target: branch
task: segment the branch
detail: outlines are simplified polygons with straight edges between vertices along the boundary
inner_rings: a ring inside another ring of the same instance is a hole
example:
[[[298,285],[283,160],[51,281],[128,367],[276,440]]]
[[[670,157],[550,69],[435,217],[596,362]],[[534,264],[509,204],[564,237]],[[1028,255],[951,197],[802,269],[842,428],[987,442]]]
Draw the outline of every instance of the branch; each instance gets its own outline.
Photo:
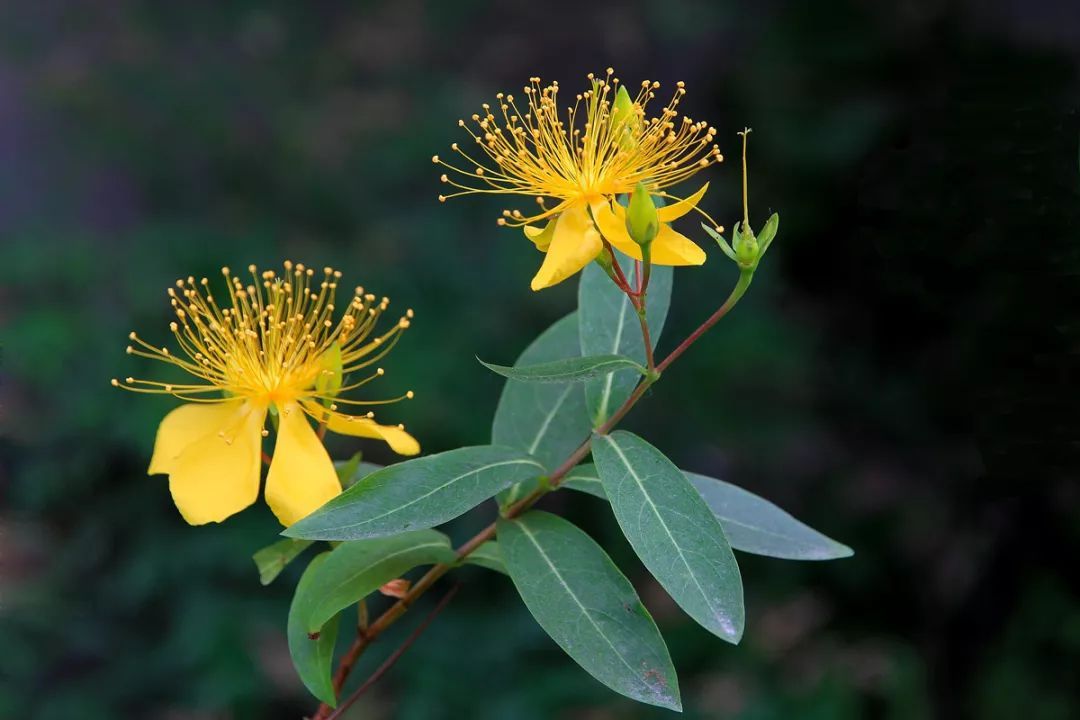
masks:
[[[391,655],[344,701],[325,720],[338,720],[355,702],[397,662],[448,604],[460,588],[460,584],[456,584],[448,591],[421,623]]]

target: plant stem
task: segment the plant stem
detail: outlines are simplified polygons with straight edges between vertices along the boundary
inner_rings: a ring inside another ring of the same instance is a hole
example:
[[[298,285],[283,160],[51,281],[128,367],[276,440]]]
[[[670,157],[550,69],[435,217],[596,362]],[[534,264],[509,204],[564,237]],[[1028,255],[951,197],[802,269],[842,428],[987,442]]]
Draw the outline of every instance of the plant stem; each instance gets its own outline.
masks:
[[[738,281],[724,304],[719,308],[664,359],[657,367],[657,371],[662,372],[688,349],[695,342],[731,310],[749,287],[753,276],[753,271],[747,270],[742,270]]]
[[[335,720],[341,717],[346,710],[358,700],[361,695],[384,675],[400,658],[427,628],[439,613],[443,610],[460,588],[460,584],[456,584],[449,590],[415,630],[409,636],[376,670],[366,681],[344,701],[340,704],[338,708],[325,718],[328,720]],[[320,720],[317,715],[315,720]]]
[[[404,614],[412,603],[427,591],[434,583],[485,542],[495,538],[497,524],[492,522],[456,550],[456,563],[436,564],[429,569],[402,598],[385,611],[358,636],[342,660],[334,679],[334,690],[338,693],[360,654],[388,627]],[[546,486],[538,488],[509,507],[503,514],[505,518],[512,519],[522,514],[546,494],[558,488],[563,478],[589,454],[591,447],[591,438],[585,441],[566,458],[549,476]],[[666,369],[706,332],[731,310],[749,287],[753,272],[743,271],[731,293],[722,306],[693,332],[654,369],[659,373]],[[651,374],[642,380],[623,404],[594,432],[598,435],[607,434],[619,423],[660,376]],[[323,710],[329,713],[330,708],[324,704],[312,720],[329,720]],[[650,338],[645,334],[643,338],[647,347],[651,348]],[[647,324],[643,322],[643,334],[647,332]],[[368,679],[363,689],[374,680]]]

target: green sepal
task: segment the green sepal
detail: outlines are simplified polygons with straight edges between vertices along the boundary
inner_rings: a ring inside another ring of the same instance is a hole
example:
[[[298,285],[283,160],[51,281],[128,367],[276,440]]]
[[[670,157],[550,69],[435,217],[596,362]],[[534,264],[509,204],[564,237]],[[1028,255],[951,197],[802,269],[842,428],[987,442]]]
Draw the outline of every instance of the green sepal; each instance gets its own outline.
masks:
[[[335,397],[341,389],[343,364],[340,343],[334,342],[319,358],[320,371],[315,382],[316,392],[320,395],[331,397]],[[329,399],[323,401],[329,404]]]

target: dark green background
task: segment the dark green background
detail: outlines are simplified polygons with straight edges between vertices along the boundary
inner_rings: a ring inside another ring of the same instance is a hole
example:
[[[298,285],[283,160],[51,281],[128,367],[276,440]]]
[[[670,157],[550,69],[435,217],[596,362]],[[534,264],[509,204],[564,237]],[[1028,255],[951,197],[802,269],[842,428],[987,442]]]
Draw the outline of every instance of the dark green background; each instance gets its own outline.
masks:
[[[314,708],[291,671],[284,638],[285,612],[298,567],[264,590],[248,557],[280,529],[262,503],[221,526],[188,528],[171,505],[164,478],[144,475],[157,421],[174,403],[112,391],[107,379],[150,370],[122,352],[130,329],[165,341],[168,309],[163,289],[177,277],[285,259],[329,265],[418,314],[379,387],[387,394],[413,388],[418,399],[383,414],[408,423],[430,452],[486,441],[501,381],[473,360],[509,361],[541,329],[573,307],[575,282],[534,295],[527,285],[541,258],[521,235],[493,223],[504,202],[464,198],[441,206],[433,155],[461,137],[455,123],[499,90],[516,91],[533,74],[576,89],[586,73],[614,65],[625,80],[687,81],[686,113],[714,123],[729,159],[737,157],[736,129],[752,125],[752,217],[781,211],[781,232],[746,302],[680,362],[627,421],[687,469],[713,474],[755,490],[857,550],[853,560],[800,565],[740,555],[749,609],[746,639],[734,648],[699,630],[647,577],[599,500],[559,495],[547,501],[604,543],[636,584],[670,642],[689,718],[964,718],[1062,720],[1080,715],[1076,686],[1080,644],[1077,561],[1078,233],[1077,79],[1080,13],[1056,2],[693,2],[78,3],[49,1],[0,5],[0,417],[0,717],[52,718],[297,718]],[[667,715],[613,696],[565,658],[532,621],[505,580],[472,569],[451,608],[354,713],[371,718],[653,718]],[[678,271],[673,312],[660,347],[669,349],[723,298],[735,274],[716,249],[703,269]],[[703,205],[728,226],[739,216],[737,165],[733,161],[705,174],[714,183]],[[449,528],[458,540],[493,516],[486,506]],[[391,459],[384,447],[335,439],[340,454],[362,447],[373,462]],[[392,637],[364,659],[361,676],[390,651]]]

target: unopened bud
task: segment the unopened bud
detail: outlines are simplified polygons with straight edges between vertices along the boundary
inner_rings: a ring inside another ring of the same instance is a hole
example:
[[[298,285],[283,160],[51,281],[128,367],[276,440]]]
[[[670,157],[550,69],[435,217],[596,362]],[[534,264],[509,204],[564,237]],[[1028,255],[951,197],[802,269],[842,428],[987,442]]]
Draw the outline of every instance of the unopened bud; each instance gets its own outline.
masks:
[[[613,105],[611,119],[614,133],[618,140],[619,146],[625,150],[632,149],[637,143],[637,139],[641,131],[642,120],[635,103],[624,86],[620,84]]]
[[[755,267],[759,258],[759,244],[751,228],[745,223],[740,223],[733,234],[734,250],[736,257],[736,261],[741,267],[751,269]]]
[[[643,183],[639,182],[630,197],[626,215],[626,227],[631,238],[640,245],[645,246],[650,244],[659,231],[659,221],[654,203]]]
[[[379,588],[380,593],[387,596],[401,599],[407,594],[411,586],[411,582],[405,579],[397,578],[386,583]]]

